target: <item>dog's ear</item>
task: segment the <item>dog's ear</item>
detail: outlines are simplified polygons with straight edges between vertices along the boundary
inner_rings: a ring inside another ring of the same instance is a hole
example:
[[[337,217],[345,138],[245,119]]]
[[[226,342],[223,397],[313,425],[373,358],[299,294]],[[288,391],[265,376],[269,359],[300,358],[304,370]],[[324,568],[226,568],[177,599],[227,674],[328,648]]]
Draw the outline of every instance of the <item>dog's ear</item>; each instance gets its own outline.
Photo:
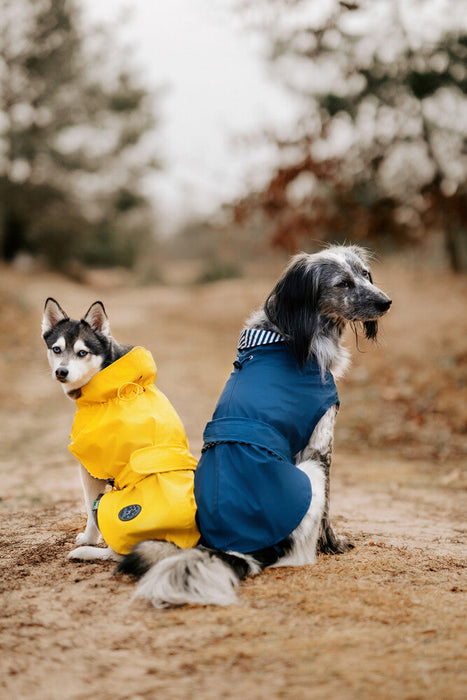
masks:
[[[103,305],[101,301],[96,301],[89,308],[82,320],[88,324],[93,331],[101,333],[107,336],[110,336],[110,324]]]
[[[289,345],[300,366],[304,365],[308,358],[313,338],[318,331],[319,268],[309,263],[308,256],[300,255],[294,259],[265,302],[264,309],[268,318],[278,329]]]
[[[55,325],[61,321],[68,320],[68,316],[55,299],[48,297],[45,303],[42,322],[42,336],[45,336]]]

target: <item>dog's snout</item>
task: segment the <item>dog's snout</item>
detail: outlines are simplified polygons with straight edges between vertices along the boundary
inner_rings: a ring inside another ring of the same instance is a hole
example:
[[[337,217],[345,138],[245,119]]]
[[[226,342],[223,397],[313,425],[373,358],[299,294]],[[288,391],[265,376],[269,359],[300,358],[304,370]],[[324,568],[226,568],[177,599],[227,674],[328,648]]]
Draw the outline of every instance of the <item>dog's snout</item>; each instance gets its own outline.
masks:
[[[390,307],[392,303],[392,299],[386,298],[384,299],[378,300],[377,304],[376,305],[378,309],[382,312],[386,312]]]
[[[69,373],[69,370],[65,367],[58,367],[55,372],[56,378],[60,381],[64,381],[67,377]]]

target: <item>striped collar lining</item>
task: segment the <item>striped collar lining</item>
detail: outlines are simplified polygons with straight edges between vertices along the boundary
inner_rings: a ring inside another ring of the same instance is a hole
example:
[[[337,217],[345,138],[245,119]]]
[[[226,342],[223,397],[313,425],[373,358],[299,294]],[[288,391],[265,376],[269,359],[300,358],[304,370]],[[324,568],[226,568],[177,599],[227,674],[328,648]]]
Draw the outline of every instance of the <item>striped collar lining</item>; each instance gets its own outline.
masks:
[[[283,342],[284,340],[283,336],[276,332],[268,330],[254,329],[245,328],[241,333],[238,344],[238,350],[242,350],[253,347],[274,343]]]

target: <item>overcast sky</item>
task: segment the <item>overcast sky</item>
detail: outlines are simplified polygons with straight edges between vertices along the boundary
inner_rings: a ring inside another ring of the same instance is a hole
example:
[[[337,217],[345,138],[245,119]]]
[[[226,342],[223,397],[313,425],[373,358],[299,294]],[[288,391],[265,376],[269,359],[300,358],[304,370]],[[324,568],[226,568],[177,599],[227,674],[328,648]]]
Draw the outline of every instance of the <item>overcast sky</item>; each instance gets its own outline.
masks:
[[[118,26],[120,35],[134,50],[134,58],[143,71],[148,87],[165,85],[168,89],[162,101],[162,124],[156,135],[165,167],[154,181],[154,190],[165,220],[172,226],[190,214],[206,214],[222,202],[245,190],[247,176],[252,182],[260,180],[275,155],[268,149],[254,149],[240,146],[236,137],[254,132],[264,126],[290,123],[296,108],[291,97],[268,75],[268,65],[262,58],[262,49],[259,39],[246,31],[232,11],[229,1],[197,0],[99,0],[87,0],[83,3],[89,20],[115,20],[123,8],[131,7],[128,17]]]

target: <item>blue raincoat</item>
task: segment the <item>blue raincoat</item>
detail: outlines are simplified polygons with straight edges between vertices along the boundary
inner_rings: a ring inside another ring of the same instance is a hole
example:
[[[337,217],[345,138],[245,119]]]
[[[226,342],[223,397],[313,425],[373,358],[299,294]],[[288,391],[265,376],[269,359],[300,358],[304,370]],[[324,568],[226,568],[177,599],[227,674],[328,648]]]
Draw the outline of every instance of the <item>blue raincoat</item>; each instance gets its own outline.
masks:
[[[212,419],[205,428],[203,452],[195,474],[195,495],[198,511],[198,523],[204,544],[224,551],[253,552],[278,544],[296,528],[308,510],[312,497],[310,479],[295,465],[294,456],[305,448],[318,422],[328,409],[339,401],[333,376],[328,370],[323,380],[315,358],[301,369],[283,339],[276,333],[249,329],[242,333],[234,369],[222,393]]]

